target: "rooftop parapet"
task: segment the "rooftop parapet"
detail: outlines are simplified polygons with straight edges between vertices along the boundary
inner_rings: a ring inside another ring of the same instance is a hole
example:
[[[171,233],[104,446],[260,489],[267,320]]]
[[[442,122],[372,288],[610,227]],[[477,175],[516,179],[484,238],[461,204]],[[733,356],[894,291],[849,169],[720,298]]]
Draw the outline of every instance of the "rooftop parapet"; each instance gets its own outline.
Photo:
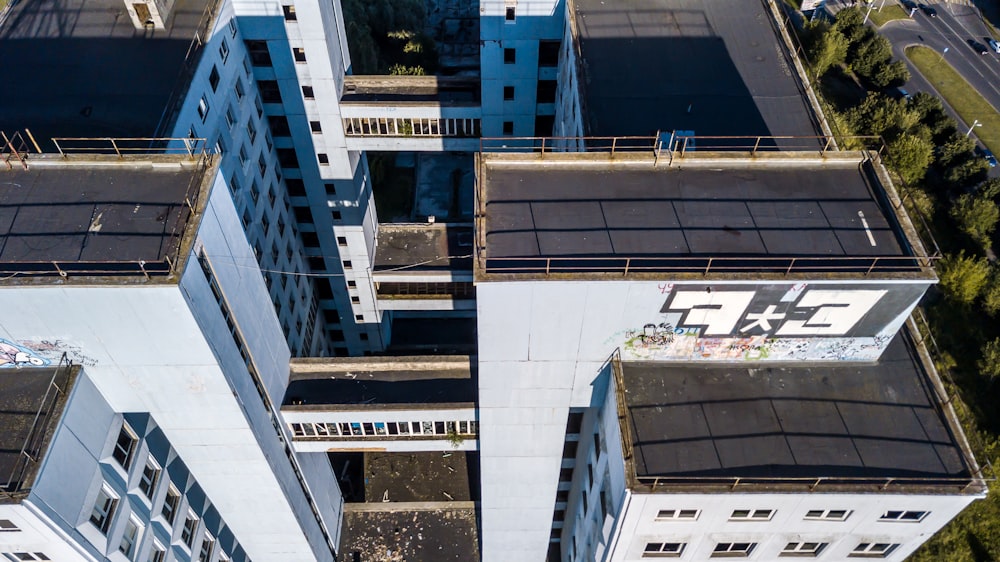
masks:
[[[659,136],[567,139],[484,139],[477,163],[475,268],[477,281],[509,278],[578,278],[671,276],[678,279],[855,279],[869,277],[936,280],[931,265],[939,257],[934,240],[922,241],[875,150],[849,151],[827,150],[829,139],[809,137],[808,142],[821,149],[790,151],[770,137],[726,137],[724,145],[712,144],[716,137]]]

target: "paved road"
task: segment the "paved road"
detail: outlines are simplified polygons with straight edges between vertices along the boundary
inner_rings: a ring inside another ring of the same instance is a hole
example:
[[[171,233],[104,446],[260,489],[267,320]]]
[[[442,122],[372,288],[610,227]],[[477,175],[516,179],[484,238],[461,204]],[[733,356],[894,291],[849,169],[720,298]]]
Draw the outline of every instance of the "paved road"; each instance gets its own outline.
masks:
[[[995,107],[1000,109],[1000,55],[991,51],[986,55],[981,55],[968,44],[968,40],[974,40],[986,45],[989,33],[976,8],[962,4],[939,2],[934,4],[939,16],[931,18],[918,10],[911,19],[891,21],[878,30],[892,43],[895,58],[906,61],[911,70],[912,78],[904,87],[912,93],[919,91],[935,92],[932,87],[909,62],[904,53],[906,47],[913,45],[923,45],[933,48]],[[967,131],[971,123],[966,123],[953,111],[949,111]],[[1000,168],[993,168],[990,175],[994,177],[1000,176]]]

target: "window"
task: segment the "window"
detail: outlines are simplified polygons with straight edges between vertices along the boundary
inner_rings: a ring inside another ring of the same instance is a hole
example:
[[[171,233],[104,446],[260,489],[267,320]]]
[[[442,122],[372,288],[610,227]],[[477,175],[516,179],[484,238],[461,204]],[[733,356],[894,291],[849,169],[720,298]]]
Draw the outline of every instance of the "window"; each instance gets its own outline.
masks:
[[[880,517],[879,521],[906,522],[920,522],[930,513],[925,511],[887,511]]]
[[[343,269],[348,270],[352,269],[352,261],[348,260],[345,260],[341,263],[343,263]]]
[[[160,471],[159,467],[152,458],[148,458],[144,468],[138,486],[145,496],[151,500],[155,492],[155,488],[158,482]]]
[[[655,558],[678,557],[682,555],[686,543],[646,543],[642,557],[645,558]]]
[[[328,195],[335,195],[336,193],[336,187],[334,183],[326,183],[324,186],[325,190]]]
[[[264,103],[282,103],[282,99],[278,82],[274,80],[259,80],[258,84],[261,96]]]
[[[711,557],[715,558],[724,557],[749,557],[758,543],[718,543],[713,550]]]
[[[137,437],[127,423],[123,422],[112,455],[115,460],[127,471],[130,467],[138,441]]]
[[[180,502],[181,497],[179,491],[172,485],[170,485],[167,491],[161,511],[161,514],[167,522],[172,526],[175,521],[176,515]]]
[[[148,562],[164,562],[165,558],[165,548],[158,542],[154,540],[153,544],[149,553]]]
[[[238,78],[234,85],[234,92],[238,101],[241,101],[245,95],[245,91],[242,79]]]
[[[505,101],[510,101],[514,100],[515,96],[515,90],[513,86],[505,86],[503,89],[503,97]]]
[[[263,151],[259,154],[258,161],[259,171],[261,179],[265,177],[267,170],[267,162]]]
[[[245,42],[249,56],[254,66],[267,67],[271,67],[272,65],[271,59],[266,41],[260,40],[247,40]]]
[[[275,136],[290,136],[290,129],[286,116],[268,116],[268,120],[271,131]]]
[[[504,48],[503,50],[504,64],[516,64],[516,48]]]
[[[347,238],[343,236],[337,236],[336,239],[338,245],[341,246],[347,246],[348,242],[347,243]]]
[[[6,519],[0,519],[0,532],[16,532],[21,530],[10,520]]]
[[[890,555],[900,544],[880,543],[859,543],[848,556],[856,558],[884,558]]]
[[[339,211],[332,211],[331,216],[332,214],[332,218],[334,221],[338,221],[342,220],[342,213]]]
[[[232,36],[235,37],[237,33],[237,24],[235,18],[233,18],[229,20],[228,25]]]
[[[347,282],[347,286],[349,289],[356,288],[357,286],[356,281],[352,280],[348,280]]]
[[[206,533],[206,535],[202,541],[198,559],[201,562],[210,562],[214,550],[215,540],[211,535]]]
[[[556,67],[558,64],[559,53],[561,42],[557,40],[543,40],[539,42],[539,67]]]
[[[296,12],[294,5],[283,5],[282,7],[285,21],[297,21],[297,17]]]
[[[314,99],[314,91],[312,86],[302,86],[301,91],[302,89],[302,94],[305,99]]]
[[[516,18],[516,5],[512,5],[508,4],[505,9],[505,22],[510,23],[514,23]]]
[[[140,526],[136,520],[130,517],[126,523],[125,527],[119,547],[119,551],[123,553],[127,558],[131,559],[136,549],[136,545],[140,531]]]
[[[782,557],[817,557],[829,543],[807,542],[789,542],[778,555]]]
[[[264,110],[259,96],[255,96],[254,103],[255,108],[257,115],[259,119],[263,117]]]
[[[41,552],[16,552],[12,554],[17,560],[22,561],[46,561],[51,559],[48,556]]]
[[[504,121],[502,126],[503,128],[503,135],[507,135],[509,136],[514,134],[514,125],[513,121]]]
[[[730,521],[767,521],[771,519],[774,513],[774,510],[766,509],[757,509],[755,510],[734,510],[730,517]]]
[[[235,125],[236,120],[233,108],[234,107],[230,106],[226,108],[225,118],[227,125],[230,129]]]
[[[329,163],[329,159],[327,154],[325,153],[318,153],[317,156],[318,160],[321,165],[328,165]]]
[[[197,111],[199,116],[204,123],[209,112],[210,108],[207,98],[204,94],[198,102]]]
[[[352,304],[360,304],[360,297],[358,296],[351,296],[351,300]]]
[[[220,76],[218,70],[214,64],[209,76],[209,81],[212,91],[214,92],[216,91],[220,81]]]
[[[322,131],[321,122],[319,121],[310,121],[310,127],[312,132],[315,133],[321,133]]]
[[[679,510],[659,510],[655,519],[657,521],[688,520],[697,520],[700,514],[700,510],[690,509],[681,509]]]
[[[227,40],[223,38],[220,45],[219,50],[220,57],[225,65],[226,61],[227,62],[230,50]]]
[[[279,163],[281,167],[286,169],[299,168],[299,164],[295,150],[292,148],[277,148],[277,154]]]
[[[118,503],[118,497],[111,492],[106,486],[102,485],[94,504],[89,520],[93,524],[100,530],[102,534],[107,534],[113,515]]]
[[[304,48],[293,48],[293,54],[295,62],[306,62],[306,57]]]
[[[248,159],[248,155],[246,145],[241,145],[238,155],[241,166],[245,167],[247,163]]]
[[[557,80],[538,80],[536,91],[536,103],[540,104],[547,103],[554,103],[556,99],[557,87]]]
[[[188,548],[192,547],[194,537],[198,522],[198,517],[191,511],[189,511],[185,519],[181,533],[181,537],[182,541]]]
[[[848,510],[811,510],[806,513],[805,520],[819,520],[842,521],[846,520],[852,512]]]

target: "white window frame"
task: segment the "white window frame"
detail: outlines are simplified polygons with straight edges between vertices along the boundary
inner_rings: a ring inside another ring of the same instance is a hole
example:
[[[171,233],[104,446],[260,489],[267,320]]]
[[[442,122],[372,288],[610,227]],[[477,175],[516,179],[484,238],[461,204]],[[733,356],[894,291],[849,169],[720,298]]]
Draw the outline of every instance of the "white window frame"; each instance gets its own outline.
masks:
[[[0,532],[18,532],[22,530],[11,520],[6,519],[0,519]]]
[[[679,542],[647,542],[642,553],[642,558],[676,558],[682,556],[687,543]]]
[[[848,556],[850,558],[885,558],[892,554],[900,545],[899,543],[880,543],[872,542],[870,543],[859,543]],[[883,548],[877,548],[881,546]]]
[[[851,510],[837,509],[830,510],[808,510],[803,520],[826,521],[845,521],[850,517],[853,512]],[[842,513],[842,516],[834,515],[837,513]]]
[[[930,513],[929,511],[907,510],[888,510],[880,516],[879,521],[882,522],[919,523],[925,519]]]
[[[717,543],[710,556],[712,558],[720,558],[724,557],[735,558],[745,558],[750,556],[758,544],[754,542],[741,543],[733,542],[731,543]],[[719,547],[723,547],[722,551]]]
[[[733,511],[729,518],[729,521],[748,522],[759,522],[770,521],[776,512],[776,509],[739,509]],[[736,515],[741,512],[746,512],[746,515]]]
[[[198,562],[211,562],[213,556],[215,551],[216,543],[215,537],[210,533],[206,532],[201,540],[198,557]],[[207,550],[205,549],[207,544]]]
[[[123,420],[121,427],[115,439],[111,457],[127,472],[131,469],[139,443],[139,439],[137,433]],[[120,450],[124,450],[119,446],[123,435],[129,439],[130,443],[129,447],[124,451],[125,459],[119,459],[117,455]]]
[[[655,521],[696,521],[700,516],[701,510],[697,509],[670,509],[668,510],[658,510]]]
[[[107,536],[120,500],[120,496],[105,483],[103,481],[91,506],[87,521],[96,527],[101,534]],[[94,518],[96,513],[100,513],[99,521],[95,521]],[[98,510],[98,502],[100,502],[104,505]],[[102,495],[106,498],[102,501],[101,499]]]
[[[804,542],[788,542],[779,554],[779,557],[818,557],[829,544],[826,542],[812,541]]]
[[[164,519],[170,528],[174,527],[177,521],[177,516],[181,506],[182,495],[178,489],[170,482],[158,514]],[[164,509],[167,505],[171,505],[170,514],[171,512],[170,518],[164,513]],[[172,505],[168,503],[168,499],[172,497],[176,497],[176,503]]]
[[[230,48],[227,41],[225,37],[223,37],[220,45],[219,50],[220,57],[224,65],[228,61],[228,57],[230,53]]]
[[[199,100],[197,108],[197,111],[202,123],[205,123],[210,110],[210,105],[207,96],[203,95]]]
[[[160,482],[160,477],[162,473],[162,469],[152,456],[147,456],[147,460],[142,469],[137,486],[145,498],[151,501],[155,496],[157,488]],[[142,490],[146,479],[147,469],[152,469],[153,475],[149,482],[147,490]]]
[[[148,557],[148,562],[164,562],[166,558],[166,549],[158,540],[154,539],[152,543]]]
[[[125,557],[131,560],[138,550],[138,546],[141,541],[142,532],[144,527],[140,521],[135,516],[131,515],[126,521],[118,548],[118,551],[122,553]],[[134,531],[130,538],[130,528]]]
[[[190,552],[193,548],[193,544],[197,534],[200,518],[195,514],[193,510],[188,509],[181,527],[181,531],[179,536],[181,544],[185,546]],[[193,522],[189,529],[188,523]],[[187,533],[187,538],[184,537]]]

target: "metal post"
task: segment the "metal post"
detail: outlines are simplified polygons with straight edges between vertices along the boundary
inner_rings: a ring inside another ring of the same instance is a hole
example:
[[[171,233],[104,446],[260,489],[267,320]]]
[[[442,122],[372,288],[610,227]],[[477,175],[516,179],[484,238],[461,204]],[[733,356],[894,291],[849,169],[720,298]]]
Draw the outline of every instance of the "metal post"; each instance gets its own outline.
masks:
[[[545,152],[545,148],[546,138],[544,137],[542,137],[541,148],[541,153],[543,156]]]
[[[752,150],[751,154],[754,156],[759,146],[759,143],[761,138],[759,135],[757,138],[756,136],[755,144]]]
[[[61,147],[58,142],[58,139],[54,138],[52,139],[58,151],[61,156],[65,157],[65,155],[62,150]]]
[[[545,273],[547,277],[550,273],[550,268],[551,258],[546,258],[546,264]]]
[[[794,267],[796,259],[797,258],[793,257],[786,271],[786,276],[790,274]]]
[[[624,272],[624,276],[627,276],[629,271],[630,263],[631,258],[626,258],[626,262]]]
[[[711,267],[713,259],[712,257],[709,257],[704,274],[704,275],[708,275],[711,269]]]
[[[822,153],[824,153],[828,151],[833,140],[833,139],[832,135],[831,137],[827,137],[827,141],[823,148]]]
[[[612,142],[611,157],[614,158],[615,154],[617,137],[613,137]]]
[[[35,148],[37,153],[41,154],[42,152],[38,144],[29,129],[26,128],[25,131]]]
[[[121,159],[122,155],[118,148],[114,138],[107,138],[112,145],[116,153]]]
[[[872,262],[865,275],[867,276],[871,274],[871,273],[874,269],[880,258],[876,257],[877,258],[873,258]]]

